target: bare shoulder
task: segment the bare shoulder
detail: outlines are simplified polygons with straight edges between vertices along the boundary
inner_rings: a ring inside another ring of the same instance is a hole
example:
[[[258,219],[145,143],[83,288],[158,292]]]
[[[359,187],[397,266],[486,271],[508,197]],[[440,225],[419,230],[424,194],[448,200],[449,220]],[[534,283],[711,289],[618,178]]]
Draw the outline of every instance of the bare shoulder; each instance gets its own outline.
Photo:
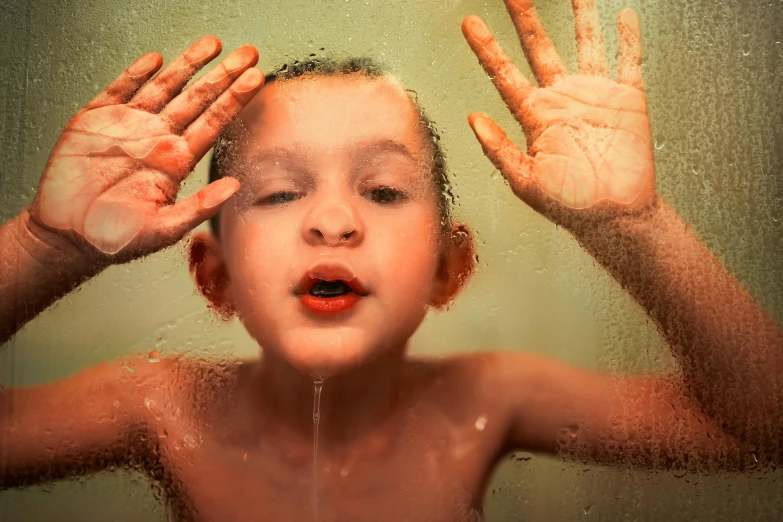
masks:
[[[508,393],[511,383],[517,382],[524,378],[527,369],[537,364],[538,356],[512,351],[477,351],[443,356],[418,356],[409,358],[409,367],[415,383],[412,387],[419,390],[423,394],[436,394],[433,399],[441,399],[444,403],[462,407],[473,404],[479,409],[488,410],[498,413],[508,409]]]
[[[8,390],[16,397],[35,402],[45,401],[49,404],[70,405],[84,412],[89,411],[91,407],[107,403],[126,412],[141,404],[139,400],[150,390],[156,389],[165,378],[166,368],[171,366],[170,361],[157,361],[163,364],[152,364],[147,356],[134,356],[104,362],[81,370],[74,374],[53,382],[45,384],[15,388]]]
[[[526,378],[525,368],[535,364],[537,356],[513,351],[479,351],[438,357],[410,357],[409,362],[412,373],[417,377],[411,389],[415,391],[414,407],[409,410],[418,413],[418,418],[427,418],[427,429],[431,433],[437,433],[454,448],[471,449],[465,456],[472,455],[470,462],[482,464],[474,471],[479,476],[509,448],[509,437],[520,409],[520,391]]]
[[[440,390],[449,403],[460,402],[464,404],[468,402],[502,416],[516,414],[524,403],[528,402],[533,397],[548,390],[566,375],[573,378],[582,377],[583,371],[552,358],[533,353],[508,350],[493,350],[472,352],[436,357],[411,357],[409,361],[421,389]]]
[[[182,355],[155,358],[140,358],[133,361],[132,365],[139,387],[145,394],[144,404],[145,414],[166,429],[170,428],[172,423],[186,422],[200,424],[205,422],[209,423],[226,414],[233,406],[242,381],[247,378],[248,369],[251,365],[239,360],[230,360]]]
[[[63,385],[81,389],[83,393],[101,393],[104,397],[113,399],[115,403],[123,400],[136,407],[142,407],[146,400],[168,389],[181,363],[179,357],[170,357],[162,358],[153,352],[152,354],[139,354],[99,364],[93,367],[85,369],[71,377],[62,381]]]
[[[147,354],[139,354],[99,364],[55,383],[36,389],[42,396],[79,397],[72,403],[97,411],[114,411],[123,416],[130,422],[155,429],[154,424],[178,410],[183,410],[207,401],[207,396],[213,400],[219,395],[218,390],[225,388],[234,367],[224,362],[214,362],[204,359],[190,358],[179,355],[162,356],[154,352]]]
[[[509,350],[490,350],[452,354],[445,356],[418,356],[409,358],[410,367],[419,375],[437,379],[450,379],[456,384],[470,384],[473,389],[485,386],[492,388],[507,381],[514,381],[531,375],[543,369],[563,366],[563,363],[552,358],[532,353]]]

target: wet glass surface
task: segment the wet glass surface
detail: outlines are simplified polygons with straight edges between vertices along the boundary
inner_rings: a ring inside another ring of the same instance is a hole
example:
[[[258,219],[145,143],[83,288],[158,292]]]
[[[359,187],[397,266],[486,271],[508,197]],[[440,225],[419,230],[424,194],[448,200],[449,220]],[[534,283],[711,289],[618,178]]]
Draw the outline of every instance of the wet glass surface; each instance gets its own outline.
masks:
[[[257,338],[267,331],[250,320],[221,321],[221,307],[208,307],[189,274],[187,242],[106,270],[41,313],[1,347],[0,374],[6,389],[54,382],[108,360],[124,372],[105,377],[126,391],[145,383],[144,370],[183,354],[189,361],[167,378],[175,395],[148,396],[140,403],[154,418],[165,417],[179,405],[196,406],[200,416],[186,429],[154,432],[184,457],[176,464],[157,454],[129,467],[118,460],[96,475],[84,461],[72,464],[76,478],[0,492],[0,520],[160,520],[186,516],[197,503],[201,517],[236,518],[255,512],[279,517],[312,516],[310,505],[319,505],[320,520],[369,518],[395,510],[433,520],[454,512],[491,521],[544,520],[771,520],[783,507],[779,471],[763,459],[780,462],[779,406],[768,415],[738,463],[729,464],[731,451],[705,457],[675,426],[663,430],[669,443],[689,446],[670,463],[663,443],[641,457],[627,440],[606,442],[604,456],[586,455],[584,424],[558,426],[554,456],[532,447],[497,444],[497,454],[476,459],[476,470],[458,456],[483,437],[508,435],[496,422],[510,397],[469,373],[442,403],[419,403],[412,394],[395,432],[369,417],[329,408],[329,378],[324,384],[324,410],[319,412],[322,498],[312,497],[312,439],[298,440],[283,428],[249,418],[243,408],[265,408],[231,386],[253,380],[259,357]],[[456,353],[477,359],[467,367],[492,366],[492,350],[540,354],[588,371],[682,375],[684,365],[650,316],[602,265],[616,267],[624,252],[617,241],[596,254],[600,240],[580,238],[588,251],[570,234],[578,228],[564,216],[558,226],[519,199],[484,154],[466,118],[479,111],[491,116],[523,151],[527,139],[463,37],[460,25],[467,15],[480,15],[525,78],[535,81],[503,2],[289,2],[150,2],[11,2],[2,15],[3,54],[0,219],[10,221],[32,202],[51,151],[69,119],[141,55],[155,50],[166,64],[207,33],[220,39],[224,52],[195,78],[203,78],[232,51],[247,42],[259,49],[258,68],[267,73],[287,62],[371,56],[408,89],[408,94],[433,122],[445,157],[453,195],[452,220],[470,226],[478,260],[470,282],[446,311],[431,311],[410,340],[410,354],[447,364]],[[657,191],[681,217],[685,232],[695,232],[776,323],[783,324],[783,229],[783,111],[783,10],[779,2],[624,2],[596,1],[611,79],[621,61],[616,14],[630,6],[641,21],[642,65]],[[292,180],[291,156],[279,159],[237,173],[245,191],[237,194],[232,218],[247,242],[236,244],[236,269],[266,285],[255,261],[286,263],[250,241],[275,210],[257,206],[257,199],[292,188],[267,189],[258,179],[272,179],[277,168]],[[576,73],[579,63],[570,1],[535,2],[538,14],[570,74]],[[338,327],[318,338],[305,337],[312,352],[284,352],[307,373],[321,341],[333,347],[350,346],[352,331]],[[313,425],[312,383],[306,394],[268,414]],[[748,387],[724,403],[733,412],[753,404],[764,384],[752,374],[736,374]],[[404,184],[405,160],[378,154],[371,179],[397,175],[388,184]],[[179,199],[195,194],[207,184],[210,151],[183,184]],[[690,390],[662,383],[652,396],[685,393],[709,399],[709,386],[696,377]],[[295,108],[315,103],[317,88],[279,94]],[[156,136],[123,149],[134,158],[145,157],[162,143]],[[356,184],[362,206],[396,196]],[[209,496],[234,483],[235,501],[216,509]],[[630,400],[603,408],[637,421],[638,404]],[[393,220],[370,206],[357,214],[368,226]],[[336,204],[317,215],[331,223],[353,215]],[[92,236],[104,253],[125,247],[127,240]],[[569,207],[589,206],[579,194],[559,192],[555,199]],[[368,434],[359,445],[331,443],[353,429]],[[17,402],[2,402],[6,430],[20,414]],[[699,303],[720,319],[733,300]],[[414,368],[405,383],[440,382],[424,370]],[[416,285],[378,275],[386,287],[417,291]],[[247,282],[246,309],[266,306]],[[374,92],[374,116],[393,102]],[[417,229],[407,255],[431,238]],[[273,458],[266,449],[280,440],[293,441]],[[239,130],[264,146],[250,121]],[[330,98],[346,108],[360,96],[355,89],[346,99]],[[707,276],[682,269],[680,283]],[[411,188],[410,207],[430,188]],[[400,327],[403,321],[378,321],[377,329]],[[711,332],[697,329],[678,338],[708,337]],[[346,132],[333,119],[327,137]],[[184,502],[171,504],[172,492],[186,491]],[[123,426],[124,418],[110,416],[100,422]],[[469,487],[451,476],[479,477]],[[318,287],[316,291],[344,293],[344,287]],[[123,212],[120,224],[142,226]],[[289,345],[302,345],[292,325]],[[49,452],[67,454],[67,432],[64,443]],[[101,402],[87,393],[84,409]],[[645,191],[643,184],[629,187],[633,197]],[[640,162],[635,156],[622,168],[634,170]],[[617,391],[630,381],[620,380],[609,388]],[[1,451],[14,452],[9,436]],[[700,433],[715,433],[707,420]],[[367,393],[357,383],[345,389]],[[663,226],[652,237],[667,238]],[[310,171],[330,172],[325,163]],[[533,358],[518,363],[536,368]],[[591,87],[577,83],[576,94]],[[775,387],[766,397],[781,397]]]

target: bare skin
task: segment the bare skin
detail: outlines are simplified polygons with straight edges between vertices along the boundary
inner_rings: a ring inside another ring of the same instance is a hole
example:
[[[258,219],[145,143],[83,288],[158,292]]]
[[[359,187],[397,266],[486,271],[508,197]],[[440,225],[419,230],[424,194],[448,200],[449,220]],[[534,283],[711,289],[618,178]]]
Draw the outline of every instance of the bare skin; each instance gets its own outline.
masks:
[[[580,75],[568,76],[528,0],[506,2],[539,85],[536,89],[514,68],[479,18],[468,17],[462,32],[528,136],[528,154],[518,150],[486,115],[473,114],[468,118],[487,156],[500,169],[519,198],[566,229],[628,290],[659,326],[681,364],[681,375],[597,375],[538,356],[503,352],[480,353],[437,360],[411,359],[399,345],[328,381],[324,390],[318,466],[319,520],[477,520],[488,473],[501,456],[514,449],[564,454],[605,464],[653,467],[742,470],[781,464],[783,334],[667,203],[657,196],[642,81],[638,21],[630,10],[619,16],[622,58],[617,83],[607,78],[603,50],[592,2],[575,0]],[[260,362],[218,367],[187,360],[149,357],[99,366],[52,385],[2,391],[0,402],[11,414],[3,423],[0,486],[9,487],[73,476],[115,465],[136,465],[164,484],[176,520],[312,520],[312,380],[272,351]],[[0,260],[0,340],[5,340],[50,303],[109,264],[132,259],[171,244],[219,209],[238,188],[237,181],[226,177],[188,200],[171,205],[179,181],[208,148],[228,121],[261,88],[250,58],[195,97],[196,84],[175,98],[204,59],[173,80],[168,91],[139,88],[161,66],[158,58],[147,72],[126,75],[74,118],[69,130],[124,111],[155,131],[142,138],[167,139],[180,154],[171,162],[154,163],[123,146],[105,157],[105,135],[76,154],[102,164],[81,174],[135,168],[126,179],[155,186],[138,201],[119,201],[119,208],[131,207],[139,219],[121,227],[96,226],[80,213],[46,215],[55,187],[74,173],[58,169],[58,154],[70,145],[67,131],[49,161],[35,204],[0,230],[5,249]],[[213,241],[195,271],[203,293],[220,309],[231,309],[221,288],[219,246]],[[101,213],[112,189],[107,186],[80,203]],[[437,303],[457,293],[459,285],[440,284]],[[198,119],[222,101],[222,118]],[[131,125],[125,138],[141,136],[139,127]]]

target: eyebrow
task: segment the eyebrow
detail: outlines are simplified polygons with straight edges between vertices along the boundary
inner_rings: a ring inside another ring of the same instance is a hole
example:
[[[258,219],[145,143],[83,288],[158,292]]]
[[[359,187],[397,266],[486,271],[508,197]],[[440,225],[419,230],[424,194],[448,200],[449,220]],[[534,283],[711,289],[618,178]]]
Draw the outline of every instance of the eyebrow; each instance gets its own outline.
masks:
[[[364,158],[382,153],[390,153],[402,155],[415,163],[419,162],[411,151],[404,143],[388,138],[382,138],[378,139],[370,139],[346,148],[351,156],[359,159]],[[262,151],[251,159],[252,163],[260,163],[264,161],[282,159],[287,160],[292,159],[296,160],[304,156],[299,150],[305,148],[299,145],[293,148],[281,147],[275,147]]]
[[[351,152],[361,156],[365,156],[369,154],[376,154],[380,152],[388,152],[400,154],[415,162],[417,161],[414,155],[406,145],[393,139],[383,138],[382,139],[368,140],[364,142],[360,142],[357,146],[353,147]]]

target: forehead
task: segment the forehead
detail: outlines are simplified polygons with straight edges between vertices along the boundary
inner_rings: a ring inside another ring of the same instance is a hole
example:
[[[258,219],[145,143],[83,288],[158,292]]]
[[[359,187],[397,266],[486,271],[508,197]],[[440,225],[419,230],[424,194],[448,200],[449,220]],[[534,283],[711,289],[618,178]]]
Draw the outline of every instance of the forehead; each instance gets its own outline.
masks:
[[[290,80],[273,82],[264,88],[240,115],[239,120],[245,133],[258,148],[305,148],[316,154],[338,153],[351,149],[352,144],[377,141],[393,141],[404,145],[416,159],[421,159],[423,136],[419,114],[413,102],[398,82],[388,77],[370,78],[355,74],[336,76],[306,76]]]

